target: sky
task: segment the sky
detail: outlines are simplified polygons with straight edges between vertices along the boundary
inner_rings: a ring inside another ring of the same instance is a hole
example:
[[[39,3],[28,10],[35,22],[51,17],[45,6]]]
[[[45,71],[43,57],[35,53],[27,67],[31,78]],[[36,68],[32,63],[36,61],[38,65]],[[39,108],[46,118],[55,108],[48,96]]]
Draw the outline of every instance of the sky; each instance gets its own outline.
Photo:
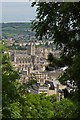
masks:
[[[2,2],[2,22],[29,22],[34,19],[35,19],[36,15],[36,7],[31,7],[31,2]]]
[[[0,0],[2,2],[27,2],[32,1],[32,2],[36,0]]]

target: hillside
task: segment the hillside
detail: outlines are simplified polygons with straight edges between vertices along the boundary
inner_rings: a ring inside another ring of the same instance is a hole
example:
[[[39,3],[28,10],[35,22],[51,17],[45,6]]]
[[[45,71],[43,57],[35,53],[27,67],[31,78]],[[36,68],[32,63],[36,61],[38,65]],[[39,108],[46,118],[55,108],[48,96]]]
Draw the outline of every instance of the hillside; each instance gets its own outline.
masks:
[[[2,23],[2,34],[3,38],[8,38],[6,39],[11,38],[13,38],[19,40],[17,39],[23,38],[25,40],[26,39],[30,39],[31,36],[34,36],[35,33],[31,31],[31,23]]]

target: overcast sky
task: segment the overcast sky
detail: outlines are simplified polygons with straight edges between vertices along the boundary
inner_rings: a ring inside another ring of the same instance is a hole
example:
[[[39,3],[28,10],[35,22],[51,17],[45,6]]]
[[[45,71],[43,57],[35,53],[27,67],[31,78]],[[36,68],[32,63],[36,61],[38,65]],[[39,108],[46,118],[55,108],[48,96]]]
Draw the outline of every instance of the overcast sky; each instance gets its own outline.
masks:
[[[32,7],[31,6],[31,2],[2,2],[2,22],[31,22],[29,21],[35,19],[36,13],[36,8]]]

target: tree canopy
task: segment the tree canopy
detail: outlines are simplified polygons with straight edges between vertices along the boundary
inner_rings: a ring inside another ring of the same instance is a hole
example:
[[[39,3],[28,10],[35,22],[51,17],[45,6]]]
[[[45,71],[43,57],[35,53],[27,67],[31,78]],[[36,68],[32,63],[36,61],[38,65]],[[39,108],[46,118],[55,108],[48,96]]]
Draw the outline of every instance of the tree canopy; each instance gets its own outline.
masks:
[[[62,57],[64,57],[66,64],[71,65],[71,62],[73,62],[73,58],[75,55],[80,53],[80,46],[79,48],[80,40],[80,33],[79,35],[80,31],[80,1],[79,3],[73,2],[46,2],[48,3],[44,2],[34,2],[33,1],[32,6],[36,5],[37,6],[36,13],[37,11],[37,16],[35,20],[33,20],[32,24],[32,28],[35,32],[36,30],[36,36],[42,38],[43,36],[47,36],[47,39],[53,39],[54,43],[55,43],[61,47],[63,51]]]
[[[20,116],[19,112],[20,112],[18,101],[19,97],[20,99],[19,87],[20,85],[17,80],[19,79],[19,74],[14,70],[12,65],[10,61],[9,55],[7,50],[8,50],[6,46],[5,47],[4,42],[3,40],[0,44],[0,45],[2,49],[2,55],[1,53],[2,61],[1,67],[2,69],[2,118],[19,118]],[[15,117],[12,117],[13,116]]]
[[[74,81],[75,81],[76,87],[77,85],[76,94],[77,94],[76,98],[78,101],[79,103],[80,99],[80,65],[80,2],[34,2],[33,1],[32,6],[36,5],[37,7],[36,11],[37,13],[36,19],[32,21],[32,28],[35,32],[36,30],[36,37],[40,37],[40,39],[44,36],[46,37],[47,35],[47,39],[53,39],[54,43],[60,48],[62,52],[60,56],[60,63],[62,60],[64,66],[68,65],[68,69],[65,72],[61,77],[60,80],[62,83],[66,83],[67,80]],[[61,65],[61,64],[62,63],[58,64]]]
[[[42,38],[42,37],[47,35],[49,40],[49,38],[53,39],[54,43],[55,43],[61,47],[62,53],[60,59],[62,59],[65,63],[65,65],[71,66],[74,62],[76,60],[74,60],[80,53],[80,45],[79,47],[80,41],[80,10],[80,1],[79,3],[71,2],[73,3],[69,2],[68,3],[66,2],[62,3],[62,2],[44,2],[33,2],[32,6],[34,6],[36,3],[37,9],[37,15],[36,19],[32,22],[32,28],[35,32],[36,30],[36,36]]]

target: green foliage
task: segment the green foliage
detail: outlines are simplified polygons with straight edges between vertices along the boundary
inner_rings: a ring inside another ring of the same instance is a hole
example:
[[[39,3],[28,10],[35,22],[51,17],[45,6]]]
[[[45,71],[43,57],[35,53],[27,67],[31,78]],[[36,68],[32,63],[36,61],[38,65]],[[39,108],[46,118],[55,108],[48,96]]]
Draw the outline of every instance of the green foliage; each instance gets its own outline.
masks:
[[[80,86],[79,80],[80,82],[79,71],[80,73],[79,64],[79,59],[76,59],[76,54],[78,58],[80,55],[80,21],[80,1],[79,3],[71,2],[72,3],[68,2],[69,3],[65,2],[60,3],[58,2],[40,2],[36,2],[32,4],[32,6],[36,5],[37,7],[37,15],[36,19],[32,22],[32,29],[36,31],[36,36],[42,38],[42,37],[47,35],[49,40],[49,38],[52,38],[54,42],[54,43],[60,47],[62,51],[61,55],[59,60],[55,59],[53,59],[53,56],[49,55],[48,58],[51,63],[50,66],[60,66],[60,67],[68,65],[68,69],[60,79],[61,81],[65,83],[65,81],[70,80],[74,80],[77,85],[78,89],[79,90],[80,90]]]
[[[77,118],[78,110],[77,108],[77,104],[76,104],[70,100],[66,99],[62,99],[60,102],[56,102],[55,100],[53,102],[52,98],[55,99],[55,97],[56,96],[46,96],[42,94],[27,94],[27,95],[22,97],[20,102],[21,104],[21,111],[22,109],[21,114],[23,119],[26,120],[28,118],[34,118],[32,119],[38,118],[43,119],[47,118],[45,119],[50,118],[54,119],[57,118],[65,118],[63,119],[67,118],[69,119],[70,118]]]
[[[72,118],[70,119],[74,118],[73,119],[77,118],[78,113],[77,104],[76,104],[70,100],[66,99],[62,99],[60,102],[56,102],[53,104],[54,114],[55,118],[69,118],[67,119]]]
[[[54,57],[55,56],[51,53],[49,53],[48,58],[49,59],[47,59],[49,63],[49,67],[51,67],[55,69],[56,68],[60,67],[64,67],[66,63],[64,61],[62,58],[58,58]]]
[[[48,36],[48,39],[51,38],[53,39],[54,43],[60,47],[62,51],[62,53],[60,57],[60,60],[54,65],[63,66],[68,66],[68,68],[61,77],[60,80],[62,83],[66,84],[66,81],[69,80],[71,81],[69,82],[75,81],[77,88],[74,93],[75,96],[73,96],[77,101],[78,99],[78,103],[79,105],[80,98],[80,2],[35,2],[31,4],[33,5],[32,6],[36,5],[37,7],[36,12],[37,10],[37,15],[36,19],[32,22],[32,29],[36,31],[36,37],[40,37],[40,39],[44,36]],[[54,67],[52,60],[54,61],[53,57],[49,56],[49,61],[50,59],[51,63],[50,65]],[[80,108],[78,104],[78,109],[80,115]],[[64,116],[63,114],[64,118],[66,115]],[[72,96],[71,98],[72,99]]]
[[[76,37],[79,36],[80,28],[79,30],[80,20],[80,13],[79,15],[80,8],[78,3],[69,3],[71,2],[65,3],[67,2],[62,3],[56,2],[57,3],[53,2],[47,2],[49,3],[43,2],[38,2],[40,3],[36,3],[37,8],[36,12],[37,10],[37,15],[36,19],[32,22],[32,26],[33,30],[37,31],[36,32],[36,36],[40,36],[41,37],[45,35],[46,36],[47,34],[48,38],[50,37],[54,38],[54,42],[61,45],[65,44],[65,48],[68,49],[74,49],[75,51],[76,46],[78,51],[79,47],[79,43],[80,41],[77,41]],[[76,35],[77,33],[77,36]]]
[[[12,119],[21,118],[21,114],[20,103],[18,102],[13,102],[15,103],[11,103],[9,106],[10,111],[11,113],[11,117]]]
[[[3,106],[2,110],[3,118],[13,118],[17,118],[19,114],[19,110],[18,105],[16,102],[18,102],[18,100],[20,97],[19,90],[19,86],[20,86],[17,80],[18,78],[19,80],[19,74],[14,70],[10,61],[9,55],[8,54],[5,48],[6,48],[2,43],[1,45],[3,49],[1,50],[3,50],[2,57],[2,66],[1,64],[2,68],[2,101],[3,99],[2,108]],[[13,116],[14,114],[14,117]]]
[[[57,2],[56,3],[54,2],[47,2],[49,3],[44,2],[36,3],[36,2],[32,4],[36,4],[37,8],[37,15],[36,19],[32,22],[32,29],[36,31],[36,36],[38,37],[42,37],[47,35],[49,40],[50,37],[52,37],[53,41],[58,45],[63,48],[63,52],[62,56],[64,57],[65,55],[65,62],[69,62],[66,64],[70,64],[72,62],[71,57],[72,59],[74,55],[79,53],[80,51],[80,46],[79,48],[80,40],[80,33],[79,35],[80,31],[80,6],[79,8],[80,2],[78,3],[73,3],[75,2],[69,3],[71,2],[66,3],[66,2],[61,3]]]
[[[53,54],[51,53],[50,52],[48,56],[48,60],[51,64],[53,62],[54,58]]]
[[[20,107],[20,103],[18,102],[14,102],[10,103],[11,102],[7,103],[7,104],[4,109],[4,106],[3,109],[3,114],[2,118],[5,119],[3,118],[14,119],[21,118],[21,117],[20,113],[21,115],[20,111],[21,113]]]
[[[29,80],[27,84],[27,86],[31,86],[37,83],[37,80]]]
[[[68,80],[70,80],[71,83],[74,79],[75,87],[76,85],[75,91],[72,91],[72,93],[70,97],[70,99],[75,100],[73,101],[78,102],[78,111],[80,114],[80,104],[79,106],[80,102],[79,104],[80,98],[80,55],[76,55],[74,59],[74,61],[72,65],[73,66],[70,66],[68,70],[61,76],[60,80],[63,84]]]
[[[22,109],[23,113],[22,111],[23,114],[22,115],[24,119],[29,118],[49,118],[53,117],[52,103],[49,101],[45,95],[35,94],[30,94],[26,95],[26,96],[22,98]],[[26,102],[23,102],[24,101]]]

